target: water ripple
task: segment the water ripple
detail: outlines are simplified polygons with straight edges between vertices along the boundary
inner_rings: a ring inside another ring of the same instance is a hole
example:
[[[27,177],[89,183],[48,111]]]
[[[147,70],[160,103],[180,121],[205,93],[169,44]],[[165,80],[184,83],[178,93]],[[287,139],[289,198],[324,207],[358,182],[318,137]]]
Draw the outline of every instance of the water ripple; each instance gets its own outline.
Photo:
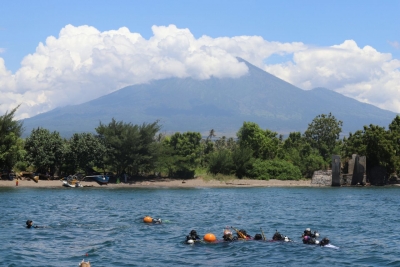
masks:
[[[178,265],[213,266],[219,265],[228,266],[296,266],[303,265],[326,266],[400,266],[400,261],[397,256],[400,239],[400,226],[397,208],[399,188],[372,188],[242,188],[128,189],[87,188],[66,190],[62,189],[0,188],[0,235],[2,239],[0,254],[3,266],[76,266],[83,259],[91,261],[93,266],[174,266]],[[225,226],[245,229],[251,234],[260,233],[262,227],[268,239],[277,230],[293,239],[290,243],[254,241],[242,241],[230,243],[202,244],[188,245],[182,242],[191,229],[196,229],[200,235],[211,231],[220,239]],[[307,227],[318,230],[322,237],[328,236],[333,244],[341,249],[333,249],[305,245],[301,243],[300,233]],[[144,215],[162,218],[164,223],[160,225],[149,225],[141,222]],[[28,218],[45,228],[27,229],[23,226]]]

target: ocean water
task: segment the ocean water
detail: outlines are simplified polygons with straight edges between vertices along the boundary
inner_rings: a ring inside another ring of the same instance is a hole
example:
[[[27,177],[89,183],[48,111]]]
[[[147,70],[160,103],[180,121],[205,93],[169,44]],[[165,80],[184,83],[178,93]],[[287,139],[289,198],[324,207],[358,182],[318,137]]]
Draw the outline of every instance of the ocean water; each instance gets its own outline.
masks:
[[[0,266],[77,266],[82,259],[89,260],[94,267],[105,266],[314,266],[400,266],[400,223],[399,202],[400,188],[391,187],[337,188],[246,188],[138,189],[88,188],[60,188],[50,189],[18,188],[0,188]],[[194,229],[202,236],[210,231],[220,238],[226,225],[245,230],[253,236],[262,229],[269,240],[277,229],[295,241],[291,243],[251,241],[241,241],[229,243],[201,244],[188,245],[183,242],[190,230]],[[328,236],[337,249],[302,244],[300,236],[306,227],[319,231],[321,238]],[[160,225],[148,225],[141,221],[145,215],[163,219],[164,223]],[[29,218],[44,228],[26,229],[24,224]]]

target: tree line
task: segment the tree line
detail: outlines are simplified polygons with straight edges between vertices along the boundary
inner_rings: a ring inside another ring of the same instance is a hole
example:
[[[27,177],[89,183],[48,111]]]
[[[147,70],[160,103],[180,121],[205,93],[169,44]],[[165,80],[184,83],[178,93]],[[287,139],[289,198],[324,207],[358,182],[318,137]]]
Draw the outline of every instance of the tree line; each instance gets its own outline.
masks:
[[[199,132],[178,132],[168,136],[160,132],[161,126],[158,121],[136,125],[113,119],[107,124],[100,123],[94,133],[76,133],[69,139],[62,138],[57,131],[52,132],[43,128],[34,129],[26,139],[21,139],[23,124],[13,118],[18,107],[0,117],[0,167],[4,170],[16,169],[21,170],[31,169],[36,172],[59,176],[89,171],[111,172],[117,175],[127,174],[131,176],[146,175],[177,177],[194,177],[196,170],[203,169],[213,175],[233,175],[239,178],[296,180],[306,177],[311,177],[315,170],[330,168],[332,154],[341,155],[343,167],[353,154],[365,155],[367,159],[367,168],[379,165],[385,168],[388,174],[396,174],[400,163],[400,117],[396,116],[387,129],[372,124],[345,137],[340,138],[343,123],[330,113],[319,115],[312,120],[305,132],[292,132],[285,138],[272,130],[260,128],[255,122],[244,122],[235,138],[217,137],[213,128],[207,137],[202,137]]]

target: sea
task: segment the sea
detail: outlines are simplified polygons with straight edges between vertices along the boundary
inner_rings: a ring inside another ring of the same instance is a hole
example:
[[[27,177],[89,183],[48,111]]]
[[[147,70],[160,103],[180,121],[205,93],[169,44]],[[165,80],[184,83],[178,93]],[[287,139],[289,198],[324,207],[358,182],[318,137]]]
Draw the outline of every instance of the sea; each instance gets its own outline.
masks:
[[[136,188],[63,188],[0,188],[0,266],[78,266],[82,260],[90,261],[92,267],[107,266],[400,266],[400,187],[359,187],[325,188],[294,187],[278,188],[274,187],[254,188]],[[263,231],[268,240],[277,231],[291,238],[293,242],[247,241],[185,244],[185,237],[193,228],[201,236],[211,232],[220,240],[226,227],[244,229],[252,236]],[[320,232],[320,238],[328,237],[334,248],[306,245],[301,242],[301,235],[306,227]],[[143,222],[143,216],[163,219],[163,224],[147,224]],[[29,219],[42,228],[26,229],[25,222]]]

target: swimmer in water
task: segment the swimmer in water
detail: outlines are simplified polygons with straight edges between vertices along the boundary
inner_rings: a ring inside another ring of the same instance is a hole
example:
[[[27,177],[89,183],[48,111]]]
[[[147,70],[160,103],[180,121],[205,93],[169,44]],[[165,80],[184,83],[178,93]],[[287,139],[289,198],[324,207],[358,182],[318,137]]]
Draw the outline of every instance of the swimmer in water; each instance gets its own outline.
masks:
[[[283,241],[287,242],[291,241],[289,237],[288,239],[288,237],[281,234],[276,230],[275,234],[273,235],[272,240],[277,241]]]
[[[191,241],[190,240],[194,242],[195,241],[201,240],[201,239],[198,235],[196,231],[197,230],[191,230],[189,234],[189,235],[186,236],[186,242],[191,243],[187,241]]]
[[[33,221],[31,220],[27,220],[26,223],[26,228],[43,228],[43,227],[35,225],[33,225]]]
[[[328,245],[330,242],[330,240],[326,237],[325,237],[320,241],[319,245],[322,246]]]
[[[315,233],[312,233],[310,228],[306,228],[303,233],[302,235],[303,236],[301,237],[308,236],[312,238],[317,238],[319,235],[320,234],[316,231],[313,232]]]
[[[225,229],[224,232],[223,237],[222,235],[223,240],[227,242],[231,242],[237,240],[237,237],[233,236],[232,232],[228,229]]]

